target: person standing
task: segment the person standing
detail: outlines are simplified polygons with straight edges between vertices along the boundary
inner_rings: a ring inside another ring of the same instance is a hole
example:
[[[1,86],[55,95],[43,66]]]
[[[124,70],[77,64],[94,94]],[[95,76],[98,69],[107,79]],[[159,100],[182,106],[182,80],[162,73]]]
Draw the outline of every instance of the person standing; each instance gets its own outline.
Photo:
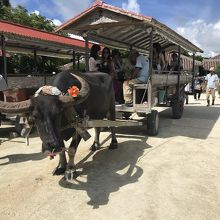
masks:
[[[115,49],[113,50],[112,51],[112,68],[111,73],[113,80],[113,84],[115,95],[115,100],[120,104],[124,104],[123,91],[124,73],[122,69],[122,61],[120,52],[116,49]]]
[[[207,106],[211,105],[210,104],[210,94],[212,97],[212,105],[214,105],[215,99],[215,94],[216,86],[219,81],[219,79],[217,75],[214,70],[214,67],[211,67],[209,71],[211,72],[205,77],[206,85],[206,92],[207,102]]]
[[[165,60],[164,54],[162,53],[162,49],[160,44],[157,42],[153,44],[153,69],[157,71],[155,72],[159,74],[163,71],[164,71],[166,65]]]
[[[103,48],[102,53],[102,59],[100,65],[99,71],[102,72],[106,73],[110,75],[113,73],[111,73],[112,67],[112,63],[111,52],[109,48],[108,47],[104,47],[106,48]]]
[[[190,85],[189,82],[188,84],[185,85],[184,90],[186,103],[187,105],[189,101]]]
[[[199,76],[196,76],[194,82],[194,99],[197,100],[197,93],[198,95],[198,100],[199,100],[201,95],[202,89],[202,84],[201,86],[202,82],[202,81]]]
[[[142,54],[141,56],[137,50],[131,50],[129,58],[131,63],[134,67],[132,72],[131,75],[130,79],[124,81],[123,86],[123,91],[125,103],[125,105],[130,106],[134,105],[133,104],[133,85],[136,84],[146,83],[148,81],[149,73],[149,62]]]

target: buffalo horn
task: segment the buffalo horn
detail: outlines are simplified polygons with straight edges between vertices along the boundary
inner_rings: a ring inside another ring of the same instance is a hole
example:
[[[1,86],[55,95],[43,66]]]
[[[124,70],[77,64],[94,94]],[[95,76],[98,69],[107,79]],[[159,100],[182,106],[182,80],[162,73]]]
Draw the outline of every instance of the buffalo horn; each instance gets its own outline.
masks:
[[[67,96],[59,96],[60,101],[65,102],[63,103],[75,102],[73,103],[78,104],[82,102],[88,97],[89,93],[89,86],[87,82],[81,77],[77,75],[71,73],[71,75],[77,79],[80,83],[81,84],[81,88],[77,97],[73,98],[75,97]]]

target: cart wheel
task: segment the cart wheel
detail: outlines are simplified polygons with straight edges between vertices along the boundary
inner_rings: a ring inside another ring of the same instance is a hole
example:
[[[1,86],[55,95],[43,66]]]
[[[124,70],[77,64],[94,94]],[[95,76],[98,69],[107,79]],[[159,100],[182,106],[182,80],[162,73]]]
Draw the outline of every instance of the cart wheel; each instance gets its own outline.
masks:
[[[123,112],[122,117],[124,118],[122,119],[129,120],[131,115],[133,114],[129,112]]]
[[[180,97],[179,101],[176,97],[173,101],[172,106],[172,115],[174,119],[180,119],[182,116],[184,108],[184,98],[182,97]]]
[[[147,115],[147,131],[148,135],[155,136],[158,134],[159,128],[159,116],[158,111],[154,110],[152,110],[150,114]]]
[[[146,113],[142,113],[138,112],[137,115],[139,117],[146,117]]]
[[[22,126],[20,123],[20,117],[21,116],[17,115],[15,121],[15,129],[19,136],[21,136]]]

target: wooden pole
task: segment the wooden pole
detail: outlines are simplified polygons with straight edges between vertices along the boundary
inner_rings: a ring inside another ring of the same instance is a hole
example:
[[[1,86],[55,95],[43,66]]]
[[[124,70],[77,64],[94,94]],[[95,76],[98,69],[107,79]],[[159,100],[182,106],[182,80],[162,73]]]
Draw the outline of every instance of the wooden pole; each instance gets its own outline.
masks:
[[[34,52],[34,64],[33,73],[36,74],[37,74],[37,52],[35,48],[33,52]]]
[[[193,59],[192,72],[192,77],[193,75],[192,80],[192,92],[194,95],[194,85],[195,71],[195,53],[193,53]]]
[[[72,57],[73,61],[73,70],[75,70],[76,66],[75,61],[76,55],[74,49],[73,51],[73,55],[72,53],[73,59]]]
[[[182,47],[178,46],[178,78],[177,87],[178,101],[180,97],[180,73],[181,75],[180,69],[181,61],[180,63],[181,57],[181,48]]]
[[[85,52],[85,57],[86,71],[87,73],[89,70],[89,48],[88,41],[88,37],[83,38],[85,39],[85,50],[86,54]]]
[[[77,69],[79,72],[80,66],[80,55],[78,55],[77,58]]]
[[[7,62],[6,53],[5,42],[5,38],[3,34],[1,37],[1,46],[3,61],[3,74],[2,74],[7,84]]]
[[[153,61],[153,29],[152,27],[150,34],[150,43],[149,48],[150,46],[149,50],[150,54],[149,52],[149,77],[153,76],[152,75]]]

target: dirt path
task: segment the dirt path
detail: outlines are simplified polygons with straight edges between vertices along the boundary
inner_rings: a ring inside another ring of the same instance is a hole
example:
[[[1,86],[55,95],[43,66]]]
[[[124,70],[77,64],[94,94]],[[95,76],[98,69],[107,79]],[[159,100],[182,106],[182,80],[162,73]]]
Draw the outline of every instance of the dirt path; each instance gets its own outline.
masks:
[[[220,177],[219,173],[220,167],[220,99],[217,99],[217,105],[213,107],[205,107],[205,100],[197,101],[192,100],[185,110],[184,117],[179,120],[170,119],[170,110],[163,111],[160,115],[160,134],[156,137],[148,137],[138,128],[118,128],[119,149],[112,151],[107,150],[109,132],[103,132],[102,140],[106,139],[101,150],[93,154],[88,150],[92,140],[81,143],[76,157],[80,175],[74,183],[66,183],[61,176],[52,176],[51,173],[57,164],[58,158],[50,160],[41,156],[41,142],[37,136],[30,139],[30,146],[26,146],[23,138],[8,139],[9,128],[0,128],[0,137],[1,141],[0,152],[0,219],[5,220],[10,219],[35,220],[69,219],[80,220],[88,219],[93,220],[109,219],[120,220],[141,219],[145,220],[164,219],[170,220],[174,219],[201,220],[220,219]]]

